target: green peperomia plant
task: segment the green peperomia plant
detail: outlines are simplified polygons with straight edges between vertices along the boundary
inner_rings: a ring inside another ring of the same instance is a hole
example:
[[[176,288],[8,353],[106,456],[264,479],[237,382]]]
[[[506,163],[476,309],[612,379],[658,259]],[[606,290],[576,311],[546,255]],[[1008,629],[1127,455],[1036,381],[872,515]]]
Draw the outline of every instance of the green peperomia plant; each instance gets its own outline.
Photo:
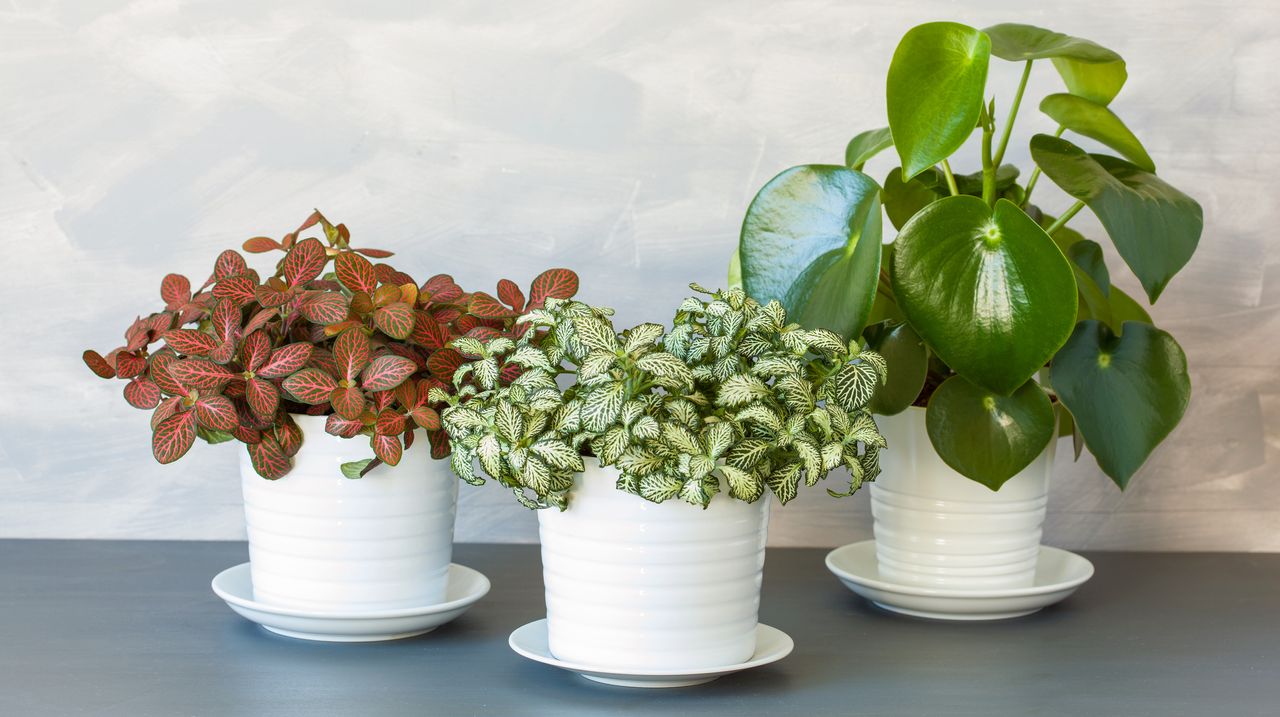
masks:
[[[1154,162],[1134,135],[1108,106],[1127,78],[1124,60],[1114,52],[1089,41],[1026,25],[1001,24],[983,30],[939,21],[916,27],[905,34],[890,63],[887,86],[888,127],[858,134],[847,146],[844,165],[804,165],[785,170],[759,191],[746,214],[734,267],[748,293],[759,300],[778,299],[800,323],[862,337],[890,362],[890,380],[871,406],[876,413],[895,414],[913,405],[927,406],[926,425],[935,450],[958,472],[995,490],[1033,460],[1055,435],[1055,404],[1061,433],[1090,448],[1103,471],[1122,488],[1184,415],[1191,390],[1184,353],[1171,335],[1155,327],[1145,309],[1111,281],[1100,245],[1066,226],[1083,207],[1092,210],[1152,304],[1192,256],[1203,228],[1202,210],[1195,201],[1156,176]],[[1032,70],[1046,60],[1055,68],[1067,90],[1044,97],[1038,108],[1059,125],[1057,132],[1030,137],[1030,154],[1036,165],[1023,183],[1019,168],[1002,163]],[[999,122],[997,102],[985,98],[990,56],[1023,64],[1021,79]],[[1058,216],[1049,216],[1029,201],[1042,175],[1077,200]],[[894,146],[901,161],[880,186],[861,170],[871,157]],[[975,131],[981,137],[975,173],[954,174],[950,160]],[[1063,137],[1067,132],[1098,142],[1115,155],[1090,153]],[[882,247],[881,207],[899,234]]]
[[[434,388],[430,400],[451,404],[441,415],[453,449],[452,466],[461,478],[476,485],[484,482],[474,467],[511,490],[529,508],[566,507],[575,475],[585,469],[584,454],[620,471],[617,488],[654,502],[677,498],[705,507],[724,484],[732,498],[754,503],[769,489],[783,504],[795,497],[801,480],[811,486],[841,465],[852,473],[847,495],[878,473],[878,451],[885,444],[866,407],[886,373],[882,357],[823,329],[807,330],[789,322],[779,301],[759,304],[738,288],[714,293],[693,285],[709,299],[689,298],[679,307],[671,330],[649,322],[617,334],[610,319],[612,312],[575,301],[550,300],[518,319],[529,330],[517,338],[457,338],[451,345],[471,360],[455,372],[455,394]],[[507,371],[520,374],[506,386],[498,378]],[[556,379],[563,374],[573,379],[563,389]]]
[[[126,344],[103,356],[89,349],[82,355],[88,367],[100,377],[125,379],[124,397],[133,407],[152,411],[153,453],[159,463],[175,462],[200,438],[211,444],[234,440],[244,443],[257,474],[275,480],[287,474],[304,438],[294,414],[327,415],[325,432],[345,438],[368,437],[373,457],[342,465],[344,475],[357,479],[381,463],[396,465],[420,428],[425,431],[434,458],[447,457],[449,449],[430,390],[445,391],[464,359],[446,344],[463,336],[475,340],[523,335],[514,320],[521,312],[576,294],[579,278],[567,269],[549,269],[534,280],[528,297],[510,280],[499,281],[496,295],[464,292],[449,275],[437,274],[421,285],[388,264],[368,261],[392,256],[385,250],[351,247],[349,230],[316,212],[280,241],[266,237],[251,238],[242,245],[246,253],[285,252],[265,282],[236,250],[221,253],[210,276],[196,292],[186,277],[170,273],[160,285],[164,309],[134,321],[125,334]],[[319,225],[325,239],[299,238],[301,233]]]

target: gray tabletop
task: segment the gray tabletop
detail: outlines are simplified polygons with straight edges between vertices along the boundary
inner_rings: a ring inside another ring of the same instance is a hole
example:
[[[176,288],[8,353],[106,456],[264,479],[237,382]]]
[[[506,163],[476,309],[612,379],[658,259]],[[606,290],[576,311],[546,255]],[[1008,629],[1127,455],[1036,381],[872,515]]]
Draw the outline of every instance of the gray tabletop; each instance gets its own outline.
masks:
[[[1067,601],[1028,618],[989,624],[937,623],[889,615],[848,592],[822,567],[823,549],[772,549],[768,552],[761,619],[793,635],[797,649],[783,662],[684,690],[638,690],[604,686],[516,656],[505,644],[509,631],[543,615],[539,555],[535,546],[459,545],[455,560],[488,574],[492,592],[462,618],[428,635],[391,643],[342,645],[299,641],[270,634],[234,614],[211,593],[208,582],[218,570],[248,559],[242,543],[0,541],[0,715],[307,715],[599,715],[606,714],[789,715],[1160,715],[1278,715],[1280,706],[1280,555],[1092,553],[1098,574]]]

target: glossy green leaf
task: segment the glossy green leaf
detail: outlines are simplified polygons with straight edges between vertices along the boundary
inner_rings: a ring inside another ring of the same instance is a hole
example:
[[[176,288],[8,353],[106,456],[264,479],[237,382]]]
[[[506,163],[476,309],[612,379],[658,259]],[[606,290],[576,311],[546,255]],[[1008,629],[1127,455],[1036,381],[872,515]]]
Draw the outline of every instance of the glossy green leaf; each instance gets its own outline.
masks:
[[[941,193],[936,191],[919,177],[903,182],[901,168],[895,168],[886,176],[881,194],[884,209],[895,229],[900,229],[923,207],[945,196],[945,189]]]
[[[993,213],[981,199],[968,196],[947,197],[926,207],[902,229],[896,241],[892,265],[892,280],[896,300],[917,332],[946,364],[975,383],[1006,396],[1020,387],[1055,354],[1071,332],[1076,319],[1077,291],[1070,264],[1043,230],[1021,210],[1006,200],[998,200]]]
[[[1113,325],[1110,301],[1108,297],[1101,289],[1093,277],[1078,265],[1073,264],[1072,269],[1075,274],[1079,295],[1077,322],[1088,319],[1096,319],[1108,325]]]
[[[865,163],[877,154],[893,145],[892,135],[889,127],[865,131],[855,136],[848,144],[846,148],[845,161],[846,166],[860,171]]]
[[[947,158],[960,147],[975,129],[982,105],[991,48],[987,35],[971,27],[951,22],[935,22],[917,26],[906,33],[895,51],[888,73],[887,90],[887,112],[893,140],[901,160],[904,178],[909,179]]]
[[[762,188],[748,209],[741,233],[740,253],[743,285],[748,294],[762,303],[777,298],[794,320],[810,328],[827,328],[846,337],[858,335],[871,311],[880,264],[881,242],[881,222],[878,185],[863,173],[843,167],[819,165],[806,165],[785,170]]]
[[[727,288],[742,288],[742,276],[741,257],[739,249],[735,247],[732,253],[727,275]]]
[[[1087,446],[1104,472],[1123,488],[1155,448],[1176,426],[1186,410],[1191,390],[1185,355],[1171,335],[1151,325],[1135,322],[1125,323],[1123,336],[1117,336],[1099,321],[1086,321],[1079,324],[1069,340],[1054,359],[1052,369],[1052,384],[1060,399],[1072,413]]]
[[[1055,434],[1055,414],[1049,398],[1035,381],[1028,380],[1008,397],[987,390],[959,376],[951,376],[934,392],[927,407],[926,428],[932,444],[944,462],[963,475],[995,491],[1038,457]]]
[[[878,326],[875,331],[868,330],[868,342],[871,349],[883,356],[888,365],[888,375],[886,383],[877,389],[868,407],[874,414],[891,415],[899,413],[912,405],[922,390],[928,371],[928,350],[921,338],[907,323]]]
[[[1123,258],[1140,280],[1150,300],[1153,304],[1170,280],[1189,260],[1197,246],[1203,226],[1203,211],[1196,201],[1154,175],[1126,161],[1110,156],[1089,154],[1068,141],[1042,134],[1032,138],[1031,155],[1046,175],[1069,194],[1085,202],[1098,217]]]
[[[1124,322],[1133,321],[1149,324],[1154,323],[1148,312],[1134,299],[1117,287],[1113,286],[1109,293],[1109,297],[1113,322],[1113,330],[1119,332],[1123,328]]]
[[[1040,110],[1068,130],[1095,140],[1105,145],[1148,172],[1156,172],[1154,162],[1136,136],[1107,106],[1073,94],[1061,93],[1047,96],[1041,101]]]
[[[1066,251],[1068,258],[1090,276],[1104,295],[1108,294],[1110,290],[1110,278],[1109,271],[1106,265],[1101,246],[1096,242],[1082,238],[1071,245]]]
[[[1021,61],[1050,58],[1070,92],[1104,105],[1109,103],[1117,94],[1128,78],[1124,61],[1118,54],[1091,41],[1066,35],[1030,25],[1007,23],[986,28],[984,32],[990,37],[993,56],[1010,61]]]

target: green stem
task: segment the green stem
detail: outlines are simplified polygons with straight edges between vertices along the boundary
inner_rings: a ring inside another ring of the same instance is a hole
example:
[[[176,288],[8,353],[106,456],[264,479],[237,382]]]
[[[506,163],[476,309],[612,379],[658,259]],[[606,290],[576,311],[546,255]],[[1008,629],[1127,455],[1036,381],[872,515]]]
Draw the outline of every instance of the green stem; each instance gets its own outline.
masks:
[[[982,141],[983,185],[983,200],[990,207],[994,207],[996,196],[996,173],[991,152],[992,138],[994,128],[988,124],[983,130]]]
[[[958,187],[948,161],[949,160],[943,159],[942,164],[947,184],[951,195],[955,196],[959,195]]]
[[[1027,60],[1003,130],[1001,139],[994,157],[994,164],[998,167],[1004,156],[1010,138],[1011,132],[1031,71],[1033,60]]]
[[[1078,200],[1052,223],[1045,231],[1050,237],[1056,231],[1062,227],[1085,206],[1085,201]]]

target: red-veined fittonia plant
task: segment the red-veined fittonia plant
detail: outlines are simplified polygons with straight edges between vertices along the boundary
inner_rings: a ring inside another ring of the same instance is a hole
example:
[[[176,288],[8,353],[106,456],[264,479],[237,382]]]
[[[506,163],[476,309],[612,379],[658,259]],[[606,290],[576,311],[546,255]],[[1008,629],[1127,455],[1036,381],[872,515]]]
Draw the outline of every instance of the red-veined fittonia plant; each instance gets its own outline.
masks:
[[[568,269],[551,269],[535,277],[527,295],[512,281],[501,279],[495,295],[465,292],[448,274],[435,275],[422,284],[383,261],[392,252],[352,246],[347,226],[328,222],[318,211],[280,240],[259,236],[244,242],[243,251],[253,254],[283,252],[272,274],[263,279],[237,250],[220,253],[210,276],[196,291],[187,277],[170,273],[161,283],[162,310],[136,319],[125,333],[125,344],[105,355],[85,350],[84,361],[98,377],[125,379],[124,398],[136,408],[152,411],[153,453],[161,464],[180,459],[199,437],[209,443],[237,440],[245,444],[255,470],[266,479],[278,479],[288,472],[304,438],[292,415],[327,415],[325,432],[346,438],[368,437],[374,457],[342,466],[347,477],[360,477],[382,462],[394,466],[422,428],[435,458],[447,457],[450,449],[429,389],[452,390],[454,372],[469,359],[448,345],[463,336],[485,341],[501,336],[519,337],[526,329],[515,318],[549,298],[567,299],[577,293],[578,277]],[[520,370],[513,365],[500,368],[503,380],[514,380]],[[317,228],[323,239],[300,235]]]

